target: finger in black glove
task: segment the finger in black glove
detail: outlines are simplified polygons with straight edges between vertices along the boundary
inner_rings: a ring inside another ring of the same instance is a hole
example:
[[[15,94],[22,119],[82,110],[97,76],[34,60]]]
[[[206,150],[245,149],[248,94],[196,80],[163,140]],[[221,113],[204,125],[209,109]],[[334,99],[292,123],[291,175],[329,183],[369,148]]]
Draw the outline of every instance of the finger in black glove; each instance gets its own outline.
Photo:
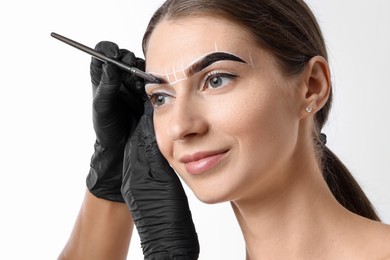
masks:
[[[126,146],[125,151],[122,191],[124,199],[128,205],[131,212],[140,237],[145,259],[150,260],[170,260],[174,259],[191,260],[198,259],[199,251],[199,245],[197,235],[190,211],[186,194],[178,177],[166,160],[161,154],[157,145],[154,130],[152,116],[145,107],[147,113],[143,115],[134,133],[130,138]],[[151,106],[147,100],[146,106]]]
[[[94,129],[96,134],[95,151],[91,159],[90,170],[86,180],[88,189],[97,197],[120,202],[124,202],[121,192],[123,159],[125,145],[129,135],[133,132],[143,112],[143,107],[144,97],[143,90],[144,83],[142,79],[127,72],[122,71],[115,65],[109,63],[105,63],[93,57],[90,66],[90,72],[93,90],[93,121]],[[108,57],[119,60],[132,66],[136,66],[143,70],[145,66],[143,60],[135,57],[132,52],[119,48],[115,43],[104,41],[96,45],[95,50],[104,54]]]

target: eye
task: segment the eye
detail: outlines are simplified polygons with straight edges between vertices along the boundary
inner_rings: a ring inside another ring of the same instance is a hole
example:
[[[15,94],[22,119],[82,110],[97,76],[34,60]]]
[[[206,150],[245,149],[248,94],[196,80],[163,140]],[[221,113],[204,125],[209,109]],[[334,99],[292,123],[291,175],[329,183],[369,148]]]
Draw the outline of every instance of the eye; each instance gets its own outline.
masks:
[[[155,93],[151,95],[149,95],[149,98],[151,102],[154,107],[159,107],[165,104],[169,101],[170,98],[173,98],[169,95],[164,93]]]
[[[214,89],[218,88],[223,87],[231,82],[237,75],[230,74],[226,73],[213,72],[206,76],[205,84],[204,85],[205,89],[209,88]]]

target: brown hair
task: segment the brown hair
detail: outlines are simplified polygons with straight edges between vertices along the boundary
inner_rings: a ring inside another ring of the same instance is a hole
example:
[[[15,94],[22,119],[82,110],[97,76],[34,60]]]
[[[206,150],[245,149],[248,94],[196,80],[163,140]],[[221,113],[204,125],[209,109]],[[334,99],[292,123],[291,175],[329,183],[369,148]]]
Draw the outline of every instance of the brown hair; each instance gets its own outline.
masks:
[[[143,39],[143,50],[146,54],[149,37],[157,24],[164,19],[175,19],[192,16],[210,15],[222,17],[233,21],[247,29],[255,38],[260,46],[272,52],[276,57],[283,72],[287,75],[295,75],[303,71],[307,61],[318,55],[328,60],[326,46],[320,28],[313,13],[303,0],[195,0],[167,0],[155,13],[151,19]],[[375,220],[380,221],[371,203],[346,167],[329,148],[324,145],[320,138],[321,130],[327,120],[332,101],[332,91],[330,91],[329,99],[322,109],[317,112],[315,116],[314,144],[316,148],[324,178],[336,199],[347,209],[362,216]]]

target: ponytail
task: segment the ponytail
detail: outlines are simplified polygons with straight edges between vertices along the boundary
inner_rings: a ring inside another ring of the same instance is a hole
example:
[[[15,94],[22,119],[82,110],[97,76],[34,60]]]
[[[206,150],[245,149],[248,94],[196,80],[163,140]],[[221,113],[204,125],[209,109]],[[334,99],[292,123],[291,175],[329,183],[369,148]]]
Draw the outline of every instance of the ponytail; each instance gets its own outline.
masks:
[[[366,196],[357,182],[343,163],[338,158],[327,146],[323,146],[322,163],[324,179],[334,196],[340,204],[350,211],[359,215],[376,221],[381,221],[375,210],[372,204]]]

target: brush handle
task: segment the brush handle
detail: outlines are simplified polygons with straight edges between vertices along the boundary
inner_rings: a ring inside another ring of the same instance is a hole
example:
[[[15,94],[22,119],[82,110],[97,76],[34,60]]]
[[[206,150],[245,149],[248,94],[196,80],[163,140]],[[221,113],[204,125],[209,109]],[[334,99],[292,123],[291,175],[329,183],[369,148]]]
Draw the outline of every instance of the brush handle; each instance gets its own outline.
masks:
[[[157,79],[153,76],[135,67],[132,67],[126,64],[110,58],[100,53],[89,47],[68,38],[53,32],[52,31],[51,36],[80,50],[87,53],[100,60],[114,64],[120,68],[142,78],[150,83],[159,83],[159,80]]]

